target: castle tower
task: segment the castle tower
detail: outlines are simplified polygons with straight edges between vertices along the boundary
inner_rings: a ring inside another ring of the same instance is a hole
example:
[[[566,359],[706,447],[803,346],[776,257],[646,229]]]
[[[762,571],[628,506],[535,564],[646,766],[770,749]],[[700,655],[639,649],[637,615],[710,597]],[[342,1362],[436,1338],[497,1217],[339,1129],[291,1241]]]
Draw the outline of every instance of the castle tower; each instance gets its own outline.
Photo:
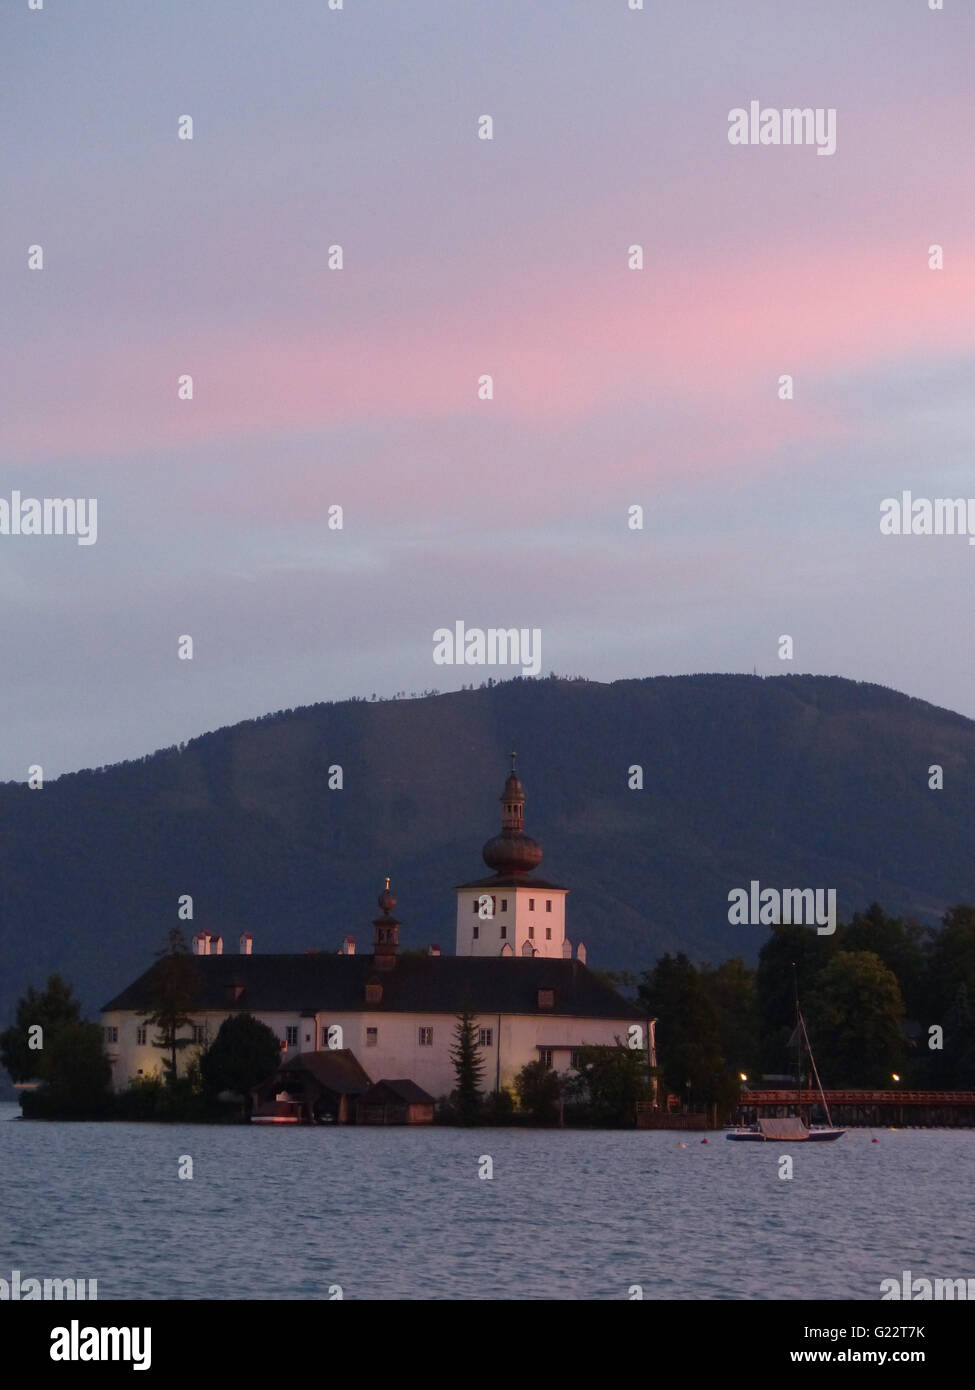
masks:
[[[481,853],[494,875],[458,885],[456,955],[502,955],[520,958],[535,956],[562,958],[572,952],[565,939],[565,899],[568,889],[533,875],[542,859],[542,846],[524,831],[525,793],[515,768],[515,753],[501,798],[502,816],[500,833],[487,840]]]
[[[378,969],[393,969],[398,951],[398,934],[400,923],[392,914],[392,910],[396,905],[396,899],[389,889],[389,880],[387,876],[385,889],[378,899],[378,905],[382,910],[382,915],[374,920],[373,924],[375,929],[373,958]]]

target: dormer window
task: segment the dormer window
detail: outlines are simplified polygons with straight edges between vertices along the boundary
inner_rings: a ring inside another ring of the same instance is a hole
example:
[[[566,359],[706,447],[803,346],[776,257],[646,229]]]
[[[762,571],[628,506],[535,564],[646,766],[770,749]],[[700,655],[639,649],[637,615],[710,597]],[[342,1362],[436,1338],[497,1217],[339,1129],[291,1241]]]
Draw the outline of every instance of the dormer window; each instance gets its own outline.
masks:
[[[555,994],[554,989],[539,989],[537,993],[537,1007],[540,1009],[553,1009],[555,1002]]]
[[[377,982],[368,982],[365,987],[365,1002],[368,1004],[379,1004],[382,1000],[383,987],[381,983]]]

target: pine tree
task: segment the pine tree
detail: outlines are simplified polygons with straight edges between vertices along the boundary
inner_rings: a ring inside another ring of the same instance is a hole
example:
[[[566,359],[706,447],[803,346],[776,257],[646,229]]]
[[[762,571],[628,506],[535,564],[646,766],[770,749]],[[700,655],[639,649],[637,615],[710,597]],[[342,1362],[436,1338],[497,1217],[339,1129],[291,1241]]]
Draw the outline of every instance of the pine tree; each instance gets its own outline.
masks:
[[[459,1118],[463,1124],[472,1124],[476,1122],[481,1102],[484,1064],[479,1051],[474,1015],[466,1006],[458,1016],[455,1032],[455,1043],[450,1052],[457,1079],[455,1094]]]

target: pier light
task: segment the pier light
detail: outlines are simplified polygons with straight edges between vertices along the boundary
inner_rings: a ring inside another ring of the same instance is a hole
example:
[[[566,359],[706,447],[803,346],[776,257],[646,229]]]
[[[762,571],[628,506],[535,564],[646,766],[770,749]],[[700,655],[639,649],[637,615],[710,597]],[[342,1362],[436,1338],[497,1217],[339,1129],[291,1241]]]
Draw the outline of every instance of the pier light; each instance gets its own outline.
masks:
[[[748,1078],[745,1073],[741,1072],[739,1075],[742,1082],[747,1082]]]
[[[898,1074],[892,1072],[892,1080],[895,1082],[899,1082],[901,1078]]]

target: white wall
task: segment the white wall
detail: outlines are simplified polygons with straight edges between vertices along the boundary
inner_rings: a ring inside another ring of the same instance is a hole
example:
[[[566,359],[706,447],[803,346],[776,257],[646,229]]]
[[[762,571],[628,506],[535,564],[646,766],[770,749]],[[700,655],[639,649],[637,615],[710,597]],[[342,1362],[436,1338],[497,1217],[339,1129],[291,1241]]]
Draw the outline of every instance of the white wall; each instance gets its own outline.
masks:
[[[341,1044],[352,1051],[371,1079],[411,1079],[436,1097],[447,1094],[455,1087],[455,1072],[449,1053],[455,1042],[456,1015],[385,1012],[319,1013],[314,1022],[295,1013],[256,1013],[283,1041],[287,1025],[299,1027],[299,1047],[281,1051],[283,1061],[303,1051],[321,1050],[321,1030],[335,1024],[342,1028]],[[496,1080],[499,1038],[501,1086],[512,1087],[516,1073],[528,1062],[538,1060],[538,1045],[566,1049],[587,1045],[613,1045],[617,1038],[624,1043],[632,1020],[600,1020],[551,1015],[501,1015],[478,1016],[476,1026],[492,1029],[492,1046],[482,1047],[484,1090],[493,1091]],[[141,1068],[145,1075],[162,1068],[163,1052],[150,1045],[158,1030],[149,1028],[146,1045],[136,1045],[136,1032],[142,1021],[133,1013],[102,1014],[102,1025],[119,1027],[119,1044],[106,1046],[106,1053],[113,1061],[113,1086],[123,1090]],[[208,1024],[211,1041],[230,1011],[194,1014],[195,1022]],[[433,1028],[433,1046],[419,1044],[419,1027]],[[568,1051],[553,1056],[556,1071],[569,1068]],[[181,1073],[196,1051],[191,1046],[180,1053]],[[377,1044],[367,1045],[367,1028],[377,1028]]]
[[[457,956],[499,956],[506,940],[514,955],[520,957],[524,942],[530,941],[539,956],[562,959],[562,945],[565,935],[565,889],[540,889],[532,885],[517,888],[479,889],[464,888],[458,891],[456,950]],[[475,915],[474,906],[484,895],[494,898],[494,916],[486,918]],[[506,937],[501,936],[501,926],[506,926]],[[474,939],[474,926],[478,927],[478,938]],[[502,902],[507,902],[507,910],[502,910]],[[551,902],[551,911],[546,909],[547,902]],[[529,935],[534,927],[534,939]]]

